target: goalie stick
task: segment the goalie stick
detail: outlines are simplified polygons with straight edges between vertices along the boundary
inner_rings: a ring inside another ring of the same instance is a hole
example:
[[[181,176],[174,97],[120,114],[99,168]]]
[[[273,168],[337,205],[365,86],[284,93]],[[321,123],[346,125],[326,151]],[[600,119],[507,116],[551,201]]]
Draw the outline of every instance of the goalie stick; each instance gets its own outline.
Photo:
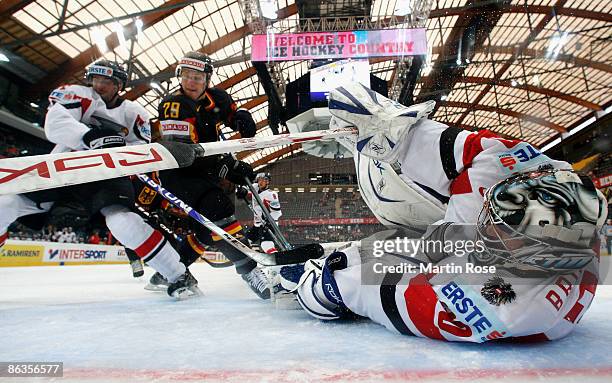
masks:
[[[9,194],[17,194],[109,179],[161,170],[190,166],[196,158],[232,152],[232,153],[319,140],[329,139],[354,134],[356,130],[345,128],[330,130],[288,134],[195,144],[186,144],[175,142],[168,142],[104,149],[98,149],[94,151],[77,151],[34,156],[0,159],[0,195]]]
[[[281,251],[271,254],[260,253],[250,248],[203,216],[183,201],[158,184],[146,175],[140,174],[137,177],[160,194],[164,198],[227,242],[236,249],[263,266],[269,266],[293,264],[305,262],[310,259],[320,258],[324,253],[323,247],[318,244],[311,244],[285,251]]]

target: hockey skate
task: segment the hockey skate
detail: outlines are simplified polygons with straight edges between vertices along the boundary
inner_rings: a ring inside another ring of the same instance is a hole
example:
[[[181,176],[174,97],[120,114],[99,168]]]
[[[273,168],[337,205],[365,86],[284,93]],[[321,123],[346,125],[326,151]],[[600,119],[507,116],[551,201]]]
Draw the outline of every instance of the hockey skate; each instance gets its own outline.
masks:
[[[256,293],[260,298],[265,300],[270,299],[270,288],[268,279],[262,270],[256,267],[248,273],[240,275],[244,281],[245,281],[252,291]]]
[[[166,291],[168,288],[169,284],[167,280],[158,272],[155,272],[151,277],[148,283],[144,288],[145,289],[151,291]]]
[[[139,278],[143,276],[144,274],[144,269],[142,261],[140,259],[136,260],[130,261],[130,265],[132,269],[133,277],[135,278]]]
[[[188,269],[187,269],[185,273],[179,277],[176,281],[169,284],[167,290],[168,295],[177,299],[180,300],[193,295],[198,296],[202,295],[201,291],[198,287],[198,282]]]
[[[294,291],[301,276],[304,272],[304,264],[296,264],[296,265],[277,267],[271,267],[269,271],[269,277],[272,282],[272,288],[271,301],[275,308],[279,310],[296,310],[301,308],[297,300],[297,296]]]

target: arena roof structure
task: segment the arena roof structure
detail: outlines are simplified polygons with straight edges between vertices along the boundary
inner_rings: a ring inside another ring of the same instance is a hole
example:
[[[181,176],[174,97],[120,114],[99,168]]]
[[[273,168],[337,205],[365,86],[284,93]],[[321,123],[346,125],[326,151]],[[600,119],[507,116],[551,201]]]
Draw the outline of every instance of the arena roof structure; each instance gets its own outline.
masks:
[[[298,78],[310,69],[307,60],[269,64],[271,84],[262,82],[250,58],[252,33],[401,28],[420,25],[426,28],[429,51],[425,57],[370,58],[370,71],[389,83],[391,95],[405,105],[433,98],[438,102],[433,119],[469,130],[489,129],[508,137],[521,138],[541,148],[555,142],[609,111],[612,98],[612,48],[611,44],[612,2],[605,0],[344,0],[329,1],[258,0],[142,0],[47,0],[29,1],[5,0],[0,3],[0,59],[0,69],[24,80],[29,85],[21,91],[36,105],[55,87],[63,83],[82,83],[85,67],[98,58],[103,57],[125,63],[132,77],[124,96],[140,103],[155,117],[159,99],[179,86],[173,70],[183,53],[194,49],[208,54],[217,62],[212,84],[227,90],[241,107],[250,109],[257,123],[259,136],[271,135],[276,129],[269,122],[270,113],[277,113],[285,84]],[[244,158],[258,167],[301,150],[298,145],[247,153]],[[270,5],[277,12],[272,16],[264,15]]]

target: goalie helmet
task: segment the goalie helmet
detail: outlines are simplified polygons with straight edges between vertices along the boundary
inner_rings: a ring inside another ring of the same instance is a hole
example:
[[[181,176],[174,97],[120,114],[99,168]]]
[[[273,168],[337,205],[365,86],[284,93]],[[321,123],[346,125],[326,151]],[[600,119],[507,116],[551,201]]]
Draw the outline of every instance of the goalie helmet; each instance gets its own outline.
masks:
[[[527,265],[542,270],[557,271],[579,269],[591,262],[595,255],[591,249],[598,232],[607,216],[607,204],[605,198],[594,186],[591,180],[570,170],[543,170],[515,175],[491,187],[485,195],[486,200],[478,220],[477,231],[478,239],[484,241],[487,249],[485,253],[489,259],[517,264]]]
[[[207,55],[203,53],[196,51],[187,52],[181,59],[177,65],[175,71],[175,75],[180,78],[181,72],[185,69],[190,69],[196,71],[205,73],[207,77],[206,84],[207,87],[214,71],[213,60]]]
[[[85,78],[90,84],[94,75],[100,76],[107,77],[113,80],[117,85],[120,91],[124,89],[127,83],[128,79],[128,74],[126,70],[120,65],[117,62],[104,59],[101,59],[96,61],[88,67],[85,73]]]

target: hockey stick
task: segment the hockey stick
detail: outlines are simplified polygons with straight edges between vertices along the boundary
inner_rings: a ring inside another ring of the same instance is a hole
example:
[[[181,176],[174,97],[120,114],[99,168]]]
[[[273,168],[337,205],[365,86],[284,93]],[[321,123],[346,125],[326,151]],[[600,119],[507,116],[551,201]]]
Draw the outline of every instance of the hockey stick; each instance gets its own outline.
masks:
[[[320,258],[324,253],[322,246],[318,244],[312,244],[286,251],[281,251],[271,254],[261,253],[253,250],[203,216],[183,201],[178,198],[144,174],[137,175],[137,177],[171,203],[223,239],[237,250],[241,252],[246,256],[254,260],[261,265],[268,266],[292,264],[305,262],[310,259]]]
[[[161,222],[145,209],[141,206],[135,203],[135,207],[138,213],[153,227],[162,230],[167,234],[172,237],[172,246],[176,248],[175,246],[178,242],[178,236],[169,228],[165,224]],[[233,263],[227,259],[223,256],[219,257],[213,254],[219,254],[221,253],[210,252],[206,252],[202,254],[199,254],[199,258],[214,268],[220,268],[233,266]]]
[[[266,223],[265,227],[276,245],[282,250],[289,250],[293,247],[282,234],[278,226],[271,216],[271,215],[256,191],[248,177],[245,178],[246,185],[250,192],[262,211],[262,218]],[[256,217],[257,214],[245,197],[246,204]],[[223,141],[228,141],[222,131],[218,132]],[[232,152],[232,157],[237,160],[236,156]]]
[[[190,166],[196,158],[232,152],[232,153],[311,141],[324,140],[354,134],[354,129],[336,129],[324,131],[317,131],[233,140],[198,144],[185,144],[174,142],[169,142],[85,151],[54,153],[45,155],[0,159],[0,195],[9,194],[17,194],[114,178],[155,171]]]

